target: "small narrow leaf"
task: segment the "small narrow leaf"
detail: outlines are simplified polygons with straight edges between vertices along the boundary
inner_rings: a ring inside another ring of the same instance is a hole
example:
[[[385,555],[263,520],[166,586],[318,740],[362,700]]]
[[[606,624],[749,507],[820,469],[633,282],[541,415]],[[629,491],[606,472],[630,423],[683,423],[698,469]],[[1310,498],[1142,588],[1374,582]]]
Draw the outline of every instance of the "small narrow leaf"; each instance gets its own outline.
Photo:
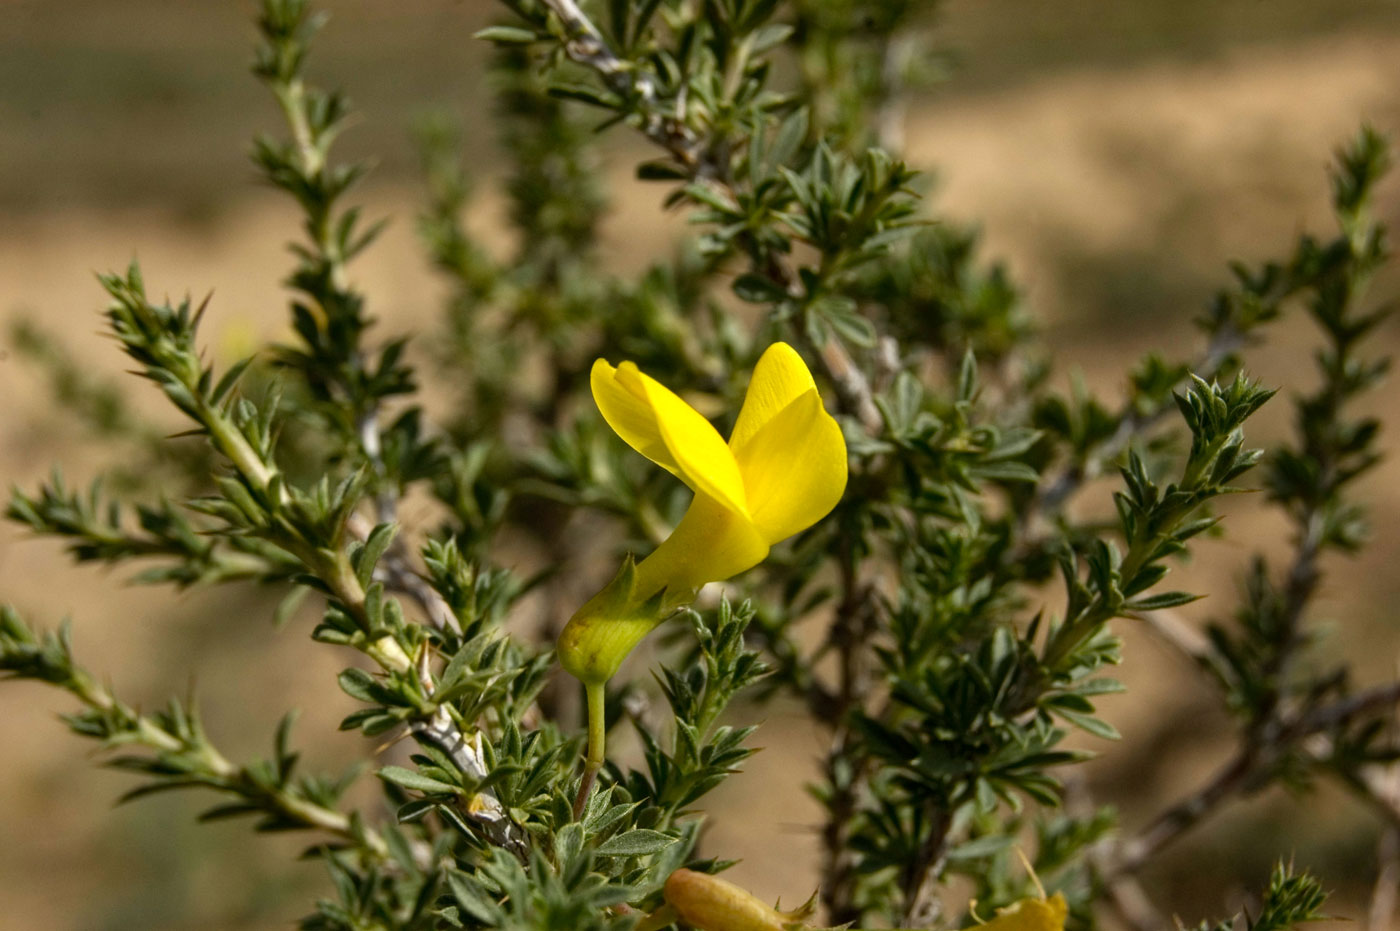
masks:
[[[388,766],[379,770],[376,774],[382,780],[410,789],[427,793],[440,794],[456,793],[458,789],[450,784],[430,778],[412,770],[396,766]]]
[[[607,856],[639,856],[659,852],[674,843],[679,839],[651,829],[637,829],[617,835],[597,847],[596,854]]]

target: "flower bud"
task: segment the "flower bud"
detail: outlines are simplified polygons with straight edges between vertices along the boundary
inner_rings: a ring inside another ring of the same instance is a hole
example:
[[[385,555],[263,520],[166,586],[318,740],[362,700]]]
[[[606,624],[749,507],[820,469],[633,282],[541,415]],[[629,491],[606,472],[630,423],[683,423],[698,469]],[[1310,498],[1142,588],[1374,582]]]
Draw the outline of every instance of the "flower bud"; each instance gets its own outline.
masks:
[[[685,869],[678,869],[671,874],[664,886],[664,898],[685,923],[703,931],[783,931],[794,921],[794,917],[780,912],[755,897],[739,886],[714,876]]]

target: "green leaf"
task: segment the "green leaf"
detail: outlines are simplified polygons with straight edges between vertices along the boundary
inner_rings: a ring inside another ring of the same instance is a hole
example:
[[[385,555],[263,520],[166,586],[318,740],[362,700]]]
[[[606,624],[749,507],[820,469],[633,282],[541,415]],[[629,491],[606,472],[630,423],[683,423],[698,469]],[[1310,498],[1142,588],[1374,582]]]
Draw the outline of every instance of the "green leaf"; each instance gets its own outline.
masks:
[[[1203,596],[1186,592],[1176,591],[1163,593],[1129,602],[1124,605],[1124,610],[1133,611],[1149,611],[1175,607],[1187,604],[1201,599]]]
[[[216,407],[239,381],[246,370],[253,361],[253,357],[247,357],[234,364],[222,378],[209,395],[209,403]]]
[[[873,347],[878,337],[873,323],[858,314],[837,311],[827,313],[825,317],[829,324],[843,339],[856,346],[866,348]]]
[[[274,614],[274,625],[276,629],[280,630],[290,621],[310,593],[311,589],[305,586],[297,585],[290,590],[279,602]]]
[[[650,829],[637,829],[617,835],[597,847],[595,852],[599,855],[608,856],[639,856],[655,853],[665,849],[676,842],[678,838]]]
[[[383,780],[406,788],[427,793],[440,794],[452,794],[460,791],[457,787],[423,775],[415,771],[396,766],[385,766],[375,774]]]
[[[355,572],[362,588],[370,588],[374,568],[397,534],[397,525],[391,522],[379,524],[372,530],[367,539],[356,555]]]
[[[500,923],[501,910],[493,898],[481,884],[480,880],[454,870],[448,874],[447,879],[453,895],[464,912],[486,925],[495,925]]]
[[[1110,724],[1092,715],[1068,710],[1058,706],[1055,710],[1056,715],[1084,731],[1092,735],[1109,740],[1121,740],[1121,734]]]
[[[959,845],[948,852],[947,858],[952,861],[975,859],[993,855],[1009,847],[1015,840],[1014,836],[1007,834],[1003,835],[990,835],[978,838]]]
[[[658,159],[640,163],[636,170],[636,176],[639,180],[648,181],[685,181],[689,176],[686,171],[671,161]]]
[[[761,304],[776,303],[786,299],[788,294],[785,288],[780,284],[767,277],[753,273],[747,273],[737,277],[732,286],[735,294],[749,303]]]
[[[969,471],[976,476],[988,481],[1033,483],[1039,480],[1039,473],[1029,465],[1021,462],[984,462],[971,467]]]
[[[473,34],[473,38],[504,45],[514,45],[529,44],[540,41],[541,37],[533,30],[517,27],[499,25],[485,28]]]
[[[617,109],[620,105],[620,101],[612,94],[593,86],[571,83],[556,83],[550,87],[550,94],[557,97],[576,101],[601,108],[610,110]]]
[[[761,28],[754,33],[752,39],[753,54],[761,54],[769,51],[787,41],[794,31],[793,27],[787,24],[771,24]]]
[[[377,684],[371,675],[362,669],[354,668],[347,668],[340,673],[337,681],[342,690],[351,697],[366,703],[378,703]]]

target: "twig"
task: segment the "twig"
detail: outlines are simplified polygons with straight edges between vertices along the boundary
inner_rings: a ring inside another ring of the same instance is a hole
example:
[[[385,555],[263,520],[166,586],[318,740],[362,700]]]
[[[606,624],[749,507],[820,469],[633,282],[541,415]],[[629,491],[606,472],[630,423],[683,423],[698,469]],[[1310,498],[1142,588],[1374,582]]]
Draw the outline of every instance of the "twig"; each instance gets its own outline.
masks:
[[[1377,686],[1301,715],[1296,721],[1286,728],[1285,737],[1298,738],[1334,729],[1355,719],[1400,704],[1400,680]]]
[[[1393,821],[1382,827],[1376,850],[1377,874],[1367,914],[1367,931],[1391,931],[1397,903],[1397,894],[1400,890],[1400,826]],[[1377,797],[1382,798],[1393,808],[1400,802],[1400,766],[1391,765],[1378,777]],[[1392,717],[1392,731],[1395,730],[1395,721]]]
[[[351,815],[315,802],[292,786],[274,784],[231,762],[209,742],[201,729],[196,729],[193,742],[187,735],[172,731],[156,717],[138,713],[117,698],[107,686],[99,685],[86,671],[73,667],[71,677],[61,686],[90,708],[124,722],[125,730],[119,735],[108,735],[103,748],[137,745],[152,750],[172,767],[184,766],[178,780],[168,772],[159,775],[170,785],[200,786],[238,796],[250,804],[307,828],[322,831],[346,841],[363,844],[374,857],[388,858],[388,847],[380,834],[366,827],[357,825]]]
[[[1121,856],[1109,878],[1136,871],[1157,852],[1235,794],[1247,792],[1259,781],[1268,779],[1279,759],[1303,746],[1312,737],[1345,724],[1355,718],[1400,702],[1400,682],[1386,684],[1324,706],[1299,710],[1289,707],[1288,672],[1305,640],[1303,633],[1304,614],[1321,578],[1320,562],[1326,526],[1325,509],[1335,498],[1338,453],[1335,448],[1324,444],[1321,449],[1309,449],[1318,471],[1314,482],[1323,493],[1306,498],[1291,514],[1297,530],[1294,555],[1284,579],[1279,627],[1264,665],[1264,677],[1271,689],[1243,735],[1235,756],[1195,793],[1165,811],[1122,848]],[[1220,366],[1242,337],[1234,327],[1223,327],[1213,338],[1202,367],[1209,371]],[[1115,437],[1125,444],[1140,424],[1151,422],[1147,417],[1125,416]],[[1342,400],[1335,375],[1328,370],[1325,387],[1333,415]],[[1191,655],[1201,657],[1197,646],[1182,639],[1183,630],[1163,627]]]
[[[332,132],[310,118],[314,99],[309,97],[298,66],[288,78],[278,69],[266,75],[291,129],[297,157],[296,168],[308,183],[322,181]],[[326,378],[355,404],[355,437],[365,458],[381,482],[374,499],[376,523],[389,524],[397,520],[397,492],[384,478],[381,394],[362,394],[338,367]],[[325,287],[346,307],[357,308],[347,275],[348,250],[336,240],[337,230],[348,230],[356,211],[347,211],[333,224],[331,206],[339,190],[327,196],[323,208],[306,207],[309,232],[316,258],[303,251],[303,262],[318,271],[323,263],[327,276]],[[411,565],[411,558],[402,540],[396,540],[374,569],[385,585],[415,601],[428,624],[440,631],[461,631],[451,607]],[[481,731],[466,732],[445,704],[436,702],[430,715],[409,725],[420,738],[442,749],[466,775],[481,781],[489,775]],[[482,826],[486,838],[524,860],[529,850],[523,830],[513,822],[495,794],[487,789],[474,796],[465,815]],[[331,592],[368,629],[365,589],[342,550],[323,560],[315,552],[307,567],[321,576]],[[386,669],[416,674],[425,697],[431,701],[436,688],[429,649],[409,658],[396,638],[385,635],[364,650]],[[368,323],[351,310],[347,321],[353,325],[344,362],[361,373],[367,368],[360,339]],[[361,515],[353,515],[346,529],[363,541],[373,530]],[[561,0],[561,20],[574,5],[571,0]],[[272,54],[281,51],[276,36],[269,35]],[[255,455],[250,465],[255,471],[260,464]]]
[[[410,724],[411,730],[449,755],[463,772],[478,781],[486,778],[490,771],[486,764],[482,735],[478,731],[469,739],[444,706],[438,705],[430,717]],[[387,553],[381,562],[387,587],[395,588],[418,603],[429,623],[440,630],[460,630],[451,608],[437,591],[400,559],[390,561]],[[502,805],[489,788],[475,795],[466,816],[482,826],[491,842],[508,850],[522,859],[528,854],[528,847],[522,831],[510,818]],[[427,697],[431,698],[435,685],[428,666],[427,652],[420,655],[418,675]],[[365,519],[356,513],[347,522],[347,531],[363,539],[369,534]]]
[[[1123,875],[1134,873],[1158,852],[1200,821],[1233,795],[1248,788],[1258,762],[1256,748],[1247,744],[1200,788],[1159,815],[1132,839],[1122,845],[1120,854],[1105,872],[1105,878],[1111,882]]]
[[[934,812],[934,819],[921,846],[919,864],[911,873],[906,884],[906,897],[907,905],[904,924],[913,927],[932,927],[939,923],[942,916],[942,903],[936,893],[947,860],[948,844],[948,833],[951,826],[950,812],[940,809]]]
[[[461,632],[460,625],[452,609],[440,593],[430,585],[423,575],[410,565],[408,548],[401,539],[396,539],[375,568],[375,579],[384,583],[386,589],[406,596],[419,606],[427,623],[439,631]],[[362,514],[355,513],[347,520],[346,529],[360,541],[366,540],[373,528]],[[382,510],[378,516],[384,517]],[[394,519],[391,511],[389,518]]]
[[[1158,638],[1201,667],[1209,669],[1215,652],[1208,638],[1173,610],[1163,609],[1135,614]]]
[[[1122,845],[1119,857],[1104,874],[1110,880],[1137,871],[1155,854],[1235,795],[1248,792],[1259,777],[1267,773],[1274,762],[1293,747],[1305,747],[1315,758],[1324,759],[1330,755],[1331,742],[1323,733],[1357,718],[1400,703],[1400,682],[1390,682],[1322,707],[1302,713],[1292,720],[1277,720],[1273,727],[1266,726],[1253,729],[1233,758],[1200,788],[1159,815],[1132,839]],[[1373,797],[1372,802],[1384,804],[1390,818],[1400,825],[1400,801],[1389,798],[1375,783],[1358,774],[1359,788]]]
[[[611,90],[623,97],[636,101],[635,110],[643,134],[678,158],[685,165],[704,175],[710,173],[703,169],[699,143],[692,132],[681,121],[661,115],[658,108],[659,101],[654,77],[642,69],[633,67],[616,56],[607,45],[598,29],[573,0],[543,0],[544,5],[550,9],[560,21],[566,34],[565,51],[572,60],[597,72]]]
[[[392,546],[377,568],[376,576],[381,573],[387,589],[399,592],[413,600],[421,609],[428,624],[438,630],[461,633],[461,627],[455,614],[441,594],[435,589],[417,572],[408,565],[405,552],[396,553]]]
[[[914,36],[905,35],[887,40],[882,51],[881,62],[882,97],[875,115],[876,137],[880,148],[896,155],[904,150],[906,138],[905,126],[907,119],[907,95],[904,91],[901,72],[905,64],[917,49],[919,43]]]
[[[1053,479],[1039,488],[1033,505],[1026,510],[1026,517],[1036,513],[1051,513],[1057,510],[1086,482],[1098,477],[1105,465],[1122,453],[1133,439],[1162,420],[1173,408],[1169,404],[1143,414],[1128,400],[1118,414],[1118,427],[1110,437],[1101,442],[1085,462],[1068,465]],[[1244,338],[1235,328],[1226,326],[1215,333],[1201,358],[1191,367],[1191,371],[1208,381],[1217,376],[1221,365],[1243,344]]]
[[[732,186],[725,181],[724,164],[712,157],[692,131],[679,120],[662,114],[654,78],[644,70],[618,58],[607,45],[598,29],[573,0],[541,0],[560,20],[568,38],[564,45],[565,51],[573,61],[595,71],[613,91],[636,102],[634,110],[640,121],[639,128],[646,137],[675,156],[695,180],[706,180],[721,186],[733,195]],[[846,409],[858,417],[863,427],[872,434],[880,430],[881,420],[867,376],[854,363],[836,338],[832,336],[821,346],[809,346],[810,352],[821,360]],[[797,275],[774,258],[765,272],[790,292],[795,286]],[[726,146],[715,146],[716,152]]]
[[[1397,889],[1400,885],[1400,829],[1393,825],[1388,825],[1383,828],[1377,844],[1378,872],[1367,914],[1367,931],[1391,931],[1397,900]]]
[[[839,725],[824,763],[824,774],[831,796],[825,800],[827,814],[821,833],[823,860],[820,893],[828,921],[838,926],[860,918],[853,900],[853,884],[855,876],[855,858],[848,842],[849,830],[857,810],[855,787],[858,777],[849,767],[841,764],[850,758],[851,735]]]
[[[812,347],[816,355],[822,360],[824,367],[831,378],[844,407],[855,415],[867,432],[874,434],[881,429],[882,417],[874,401],[871,385],[864,371],[856,365],[839,341],[830,337],[821,347]]]
[[[863,779],[864,761],[850,751],[855,744],[847,719],[851,710],[861,706],[869,687],[868,651],[865,644],[876,626],[872,586],[860,580],[857,559],[848,541],[843,541],[843,552],[839,562],[843,595],[827,633],[825,648],[833,650],[839,661],[838,685],[829,714],[833,729],[832,744],[824,764],[831,792],[826,823],[822,831],[823,849],[822,899],[830,922],[837,924],[856,921],[861,915],[854,901],[855,857],[848,841],[852,821],[858,810],[858,792]]]
[[[414,731],[449,755],[463,772],[476,779],[484,779],[490,772],[486,766],[482,735],[479,731],[469,740],[443,707],[439,706],[430,718],[413,724]],[[509,851],[524,862],[528,857],[529,846],[523,831],[511,818],[489,787],[477,794],[464,814],[471,820],[481,825],[490,842]]]
[[[1113,851],[1112,838],[1105,838],[1089,846],[1086,852],[1086,860],[1094,881],[1102,886],[1107,903],[1132,931],[1165,931],[1171,925],[1158,910],[1134,876],[1124,874],[1111,881],[1105,879]],[[1081,774],[1067,776],[1064,782],[1064,805],[1068,814],[1077,817],[1092,815],[1096,807],[1086,781]]]
[[[1170,926],[1157,910],[1136,878],[1131,875],[1121,874],[1111,880],[1105,881],[1105,891],[1109,904],[1124,922],[1134,931],[1163,931]]]
[[[1355,779],[1352,785],[1364,801],[1368,803],[1379,816],[1387,822],[1387,826],[1400,831],[1400,799],[1390,790],[1386,775],[1379,767],[1371,767],[1355,773]]]
[[[396,540],[375,568],[377,577],[389,588],[410,598],[419,606],[428,624],[440,631],[461,631],[450,605],[409,565],[409,554],[402,540]],[[439,704],[429,718],[412,723],[411,730],[449,755],[463,772],[479,781],[489,774],[480,732],[468,738],[445,707]],[[488,789],[475,796],[466,816],[481,825],[490,841],[523,859],[528,850],[522,830],[514,824],[495,795]],[[277,94],[292,130],[305,175],[313,176],[324,169],[324,154],[312,141],[303,101],[304,87],[299,79]],[[377,398],[360,411],[356,421],[356,437],[367,460],[379,476],[384,474],[379,402]],[[340,250],[333,247],[328,226],[312,226],[313,239],[330,266],[330,287],[348,293],[345,259]],[[364,594],[354,577],[341,572],[326,580],[337,596],[354,610],[363,606]],[[376,523],[393,523],[397,516],[397,497],[391,488],[383,488],[375,496]],[[426,652],[418,658],[417,671],[426,696],[431,697],[435,687]],[[347,532],[363,541],[373,530],[362,515],[352,514],[347,523]],[[359,369],[365,365],[357,345],[350,361]]]
[[[1343,783],[1355,792],[1361,800],[1369,805],[1389,826],[1400,829],[1400,796],[1392,791],[1388,777],[1389,769],[1381,766],[1369,766],[1343,773]],[[1302,750],[1312,762],[1325,766],[1334,755],[1335,746],[1331,738],[1322,734],[1313,734],[1300,744]]]

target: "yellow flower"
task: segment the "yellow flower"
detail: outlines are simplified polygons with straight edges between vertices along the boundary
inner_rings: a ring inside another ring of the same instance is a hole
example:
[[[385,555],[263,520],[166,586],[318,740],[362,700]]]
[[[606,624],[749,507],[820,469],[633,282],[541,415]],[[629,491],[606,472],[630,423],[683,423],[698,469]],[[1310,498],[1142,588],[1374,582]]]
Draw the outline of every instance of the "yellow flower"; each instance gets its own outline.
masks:
[[[1063,931],[1068,913],[1067,901],[1060,892],[1046,899],[1042,891],[1041,898],[1027,898],[997,911],[997,915],[989,921],[974,926],[967,931]]]
[[[670,537],[638,565],[629,558],[613,581],[578,610],[561,633],[557,646],[561,666],[585,685],[589,727],[587,757],[574,808],[580,818],[605,755],[604,686],[631,650],[674,608],[690,600],[699,586],[731,577],[759,563],[774,544],[810,526],[830,512],[843,494],[847,478],[846,448],[839,426],[824,408],[809,370],[792,347],[780,342],[769,347],[758,362],[728,444],[700,413],[629,361],[615,368],[600,358],[593,366],[591,380],[594,397],[606,421],[629,445],[685,482],[695,493],[691,506]]]
[[[1020,848],[1015,848],[1016,853],[1023,863],[1038,894],[1037,898],[1025,898],[998,910],[996,916],[989,921],[983,921],[977,917],[975,909],[976,901],[970,902],[970,910],[978,923],[965,931],[1063,931],[1068,915],[1068,904],[1063,894],[1058,892],[1047,898],[1044,887],[1029,860]]]
[[[607,423],[634,449],[680,478],[696,493],[689,509],[670,537],[634,568],[626,565],[618,577],[575,615],[559,639],[560,658],[567,670],[585,682],[607,681],[630,650],[659,622],[664,608],[688,601],[699,586],[731,577],[759,563],[774,544],[805,529],[829,513],[842,496],[847,480],[847,452],[839,426],[824,408],[810,372],[796,351],[781,341],[770,346],[757,363],[732,435],[727,443],[699,412],[629,361],[616,367],[599,358],[590,375],[594,397]]]

